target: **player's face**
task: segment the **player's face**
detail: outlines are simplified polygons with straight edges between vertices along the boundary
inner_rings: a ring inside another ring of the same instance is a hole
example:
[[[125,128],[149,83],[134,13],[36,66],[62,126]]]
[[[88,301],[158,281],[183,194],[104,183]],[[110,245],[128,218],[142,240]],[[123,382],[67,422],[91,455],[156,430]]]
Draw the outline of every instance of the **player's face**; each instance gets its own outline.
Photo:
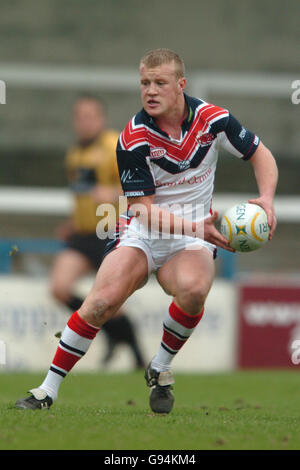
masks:
[[[178,79],[175,73],[175,65],[173,62],[152,68],[148,68],[142,63],[140,68],[141,86],[141,93],[142,103],[145,110],[152,118],[160,118],[168,115],[176,110],[182,97],[182,93],[186,83],[185,78],[182,77]]]
[[[73,124],[75,132],[79,139],[80,140],[87,140],[95,138],[103,129],[105,125],[105,117],[104,112],[101,105],[96,101],[89,99],[81,99],[75,103],[73,113]]]

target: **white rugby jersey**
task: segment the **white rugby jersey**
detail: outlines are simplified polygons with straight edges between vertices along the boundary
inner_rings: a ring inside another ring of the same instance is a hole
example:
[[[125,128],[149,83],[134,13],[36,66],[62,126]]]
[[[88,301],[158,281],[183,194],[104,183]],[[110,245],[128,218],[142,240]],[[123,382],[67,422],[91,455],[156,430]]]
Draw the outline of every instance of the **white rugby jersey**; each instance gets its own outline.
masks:
[[[143,109],[131,119],[119,137],[117,149],[117,158],[121,183],[125,196],[132,197],[154,195],[154,203],[168,209],[176,215],[198,222],[202,217],[206,217],[210,214],[216,167],[218,158],[218,152],[221,147],[238,157],[245,160],[249,159],[255,151],[259,143],[259,138],[239,123],[228,110],[208,103],[200,99],[191,97],[185,94],[185,99],[188,109],[188,114],[181,126],[181,140],[172,139],[168,134],[158,127],[153,118],[146,113]],[[199,206],[203,207],[203,211],[199,210]]]

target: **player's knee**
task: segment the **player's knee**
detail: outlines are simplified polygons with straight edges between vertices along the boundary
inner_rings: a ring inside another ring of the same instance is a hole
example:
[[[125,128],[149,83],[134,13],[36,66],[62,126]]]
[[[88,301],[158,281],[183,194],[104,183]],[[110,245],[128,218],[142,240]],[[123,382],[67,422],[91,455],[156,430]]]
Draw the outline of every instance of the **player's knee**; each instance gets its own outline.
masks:
[[[176,296],[179,302],[182,309],[191,315],[195,315],[199,313],[202,309],[204,305],[207,296],[207,292],[205,286],[200,283],[193,282],[186,285],[181,289],[180,294]]]
[[[89,323],[95,326],[100,327],[107,321],[113,317],[119,307],[118,303],[114,299],[113,297],[109,296],[104,293],[97,293],[92,296],[92,298],[87,298],[81,307],[79,312],[83,319]]]

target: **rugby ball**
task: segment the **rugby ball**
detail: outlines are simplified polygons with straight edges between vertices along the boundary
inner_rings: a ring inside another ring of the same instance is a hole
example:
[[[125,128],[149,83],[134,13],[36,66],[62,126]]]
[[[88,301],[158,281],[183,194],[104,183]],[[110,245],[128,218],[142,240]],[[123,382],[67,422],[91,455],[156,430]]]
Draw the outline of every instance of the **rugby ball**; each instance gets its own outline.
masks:
[[[226,211],[222,217],[220,230],[223,235],[229,242],[231,247],[237,251],[242,252],[250,252],[261,248],[268,240],[270,227],[268,225],[267,216],[266,212],[258,205],[249,203],[241,203],[235,205]]]

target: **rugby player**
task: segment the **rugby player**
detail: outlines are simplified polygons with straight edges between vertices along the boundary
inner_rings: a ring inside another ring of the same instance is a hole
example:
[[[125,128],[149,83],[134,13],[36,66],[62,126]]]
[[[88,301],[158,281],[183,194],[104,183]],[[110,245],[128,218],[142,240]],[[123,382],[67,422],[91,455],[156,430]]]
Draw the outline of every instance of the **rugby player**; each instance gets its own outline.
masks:
[[[59,387],[63,379],[76,363],[87,351],[93,339],[104,323],[108,321],[133,292],[143,286],[151,272],[156,272],[158,284],[173,298],[164,318],[161,345],[145,371],[146,384],[150,387],[150,407],[154,412],[167,413],[172,410],[174,399],[172,388],[174,381],[171,366],[173,359],[188,339],[203,316],[205,301],[212,285],[214,277],[214,260],[217,246],[231,251],[228,242],[213,225],[219,216],[212,208],[213,187],[219,147],[240,158],[251,162],[257,183],[259,196],[249,202],[259,204],[267,212],[271,240],[276,226],[273,202],[277,181],[277,167],[273,156],[256,135],[240,124],[228,110],[189,96],[185,93],[186,81],[183,61],[177,54],[167,49],[158,49],[148,53],[141,59],[140,66],[142,110],[132,118],[120,135],[117,148],[117,158],[123,191],[129,202],[128,212],[121,216],[114,239],[108,243],[105,257],[96,277],[94,285],[80,308],[71,317],[64,331],[49,371],[43,383],[37,388],[30,390],[30,397],[19,399],[15,406],[22,408],[47,408],[56,400]]]

